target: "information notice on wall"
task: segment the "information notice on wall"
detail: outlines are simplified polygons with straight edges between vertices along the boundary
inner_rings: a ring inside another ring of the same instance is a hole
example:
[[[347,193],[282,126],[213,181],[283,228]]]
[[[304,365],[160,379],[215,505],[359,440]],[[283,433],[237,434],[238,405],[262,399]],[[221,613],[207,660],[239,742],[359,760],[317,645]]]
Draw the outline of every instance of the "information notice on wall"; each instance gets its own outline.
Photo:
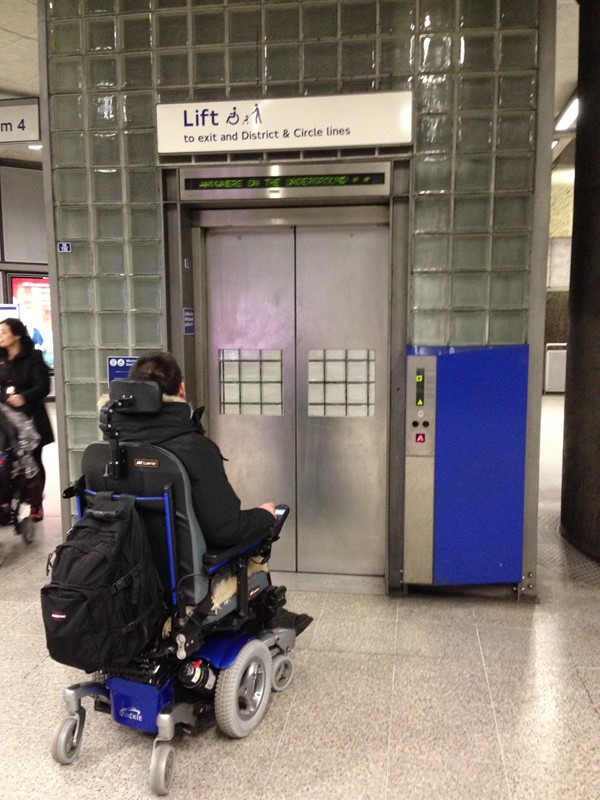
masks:
[[[0,100],[0,143],[4,144],[11,143],[38,142],[40,138],[39,107],[39,102],[37,98]]]
[[[409,144],[412,140],[412,92],[376,92],[368,94],[282,99],[235,100],[220,102],[173,104],[158,104],[157,109],[157,137],[159,154],[211,153],[241,151],[289,150],[367,146],[395,146]]]

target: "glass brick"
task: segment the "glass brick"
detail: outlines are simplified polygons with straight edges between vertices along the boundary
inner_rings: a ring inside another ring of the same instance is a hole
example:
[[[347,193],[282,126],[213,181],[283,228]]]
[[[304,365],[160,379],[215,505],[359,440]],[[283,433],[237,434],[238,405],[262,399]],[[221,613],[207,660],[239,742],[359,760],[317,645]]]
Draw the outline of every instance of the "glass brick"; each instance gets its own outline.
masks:
[[[131,330],[133,338],[133,344],[137,347],[153,347],[160,348],[163,339],[162,328],[162,320],[160,314],[138,314],[131,315]]]
[[[229,42],[238,44],[247,43],[258,43],[262,41],[261,15],[260,8],[252,8],[250,9],[237,9],[228,11],[229,29]]]
[[[449,236],[416,235],[413,240],[413,267],[414,271],[444,271],[448,269],[449,242]]]
[[[425,114],[417,116],[416,130],[415,137],[416,135],[417,150],[421,152],[430,151],[438,151],[451,152],[453,145],[453,121],[451,115],[431,114]]]
[[[451,161],[446,157],[423,156],[415,158],[415,188],[417,192],[446,192],[450,191],[451,185]]]
[[[93,89],[117,88],[117,61],[115,57],[109,56],[101,56],[93,58],[91,57],[86,60],[85,66],[87,78],[87,87]]]
[[[122,202],[122,186],[121,171],[116,169],[106,168],[108,169],[97,169],[92,171],[92,197],[94,202],[107,203],[118,203]]]
[[[537,0],[531,0],[525,3],[523,0],[501,0],[501,14],[500,18],[502,27],[535,27],[538,20],[538,4]]]
[[[337,44],[333,43],[325,43],[321,44],[308,44],[304,45],[304,76],[308,78],[321,78],[335,76],[337,75]]]
[[[493,274],[491,278],[491,307],[494,309],[523,309],[526,304],[528,283],[526,274],[502,273],[500,274]]]
[[[458,79],[458,107],[459,111],[481,110],[492,109],[494,105],[494,77],[468,76],[460,75]]]
[[[412,307],[416,309],[425,310],[442,309],[448,307],[448,275],[443,275],[422,274],[420,275],[414,275],[412,281]]]
[[[450,226],[450,199],[443,197],[417,197],[415,204],[415,209],[414,230],[422,232],[440,232],[447,231]]]
[[[86,49],[91,52],[106,51],[111,51],[116,49],[116,37],[115,24],[113,20],[101,18],[95,19],[86,19]]]
[[[489,269],[490,263],[490,253],[491,237],[488,235],[455,235],[453,238],[453,254],[452,258],[454,270],[459,271],[469,270],[482,271]]]
[[[227,51],[220,49],[210,51],[204,50],[194,55],[194,80],[196,84],[213,83],[224,83],[225,79],[225,64],[224,55]]]
[[[489,197],[480,196],[478,197],[459,197],[455,198],[454,211],[454,229],[457,231],[475,231],[488,230],[490,223],[490,201]]]
[[[346,76],[350,76],[358,74],[369,74],[375,71],[375,42],[342,42],[342,75]]]
[[[458,346],[485,345],[487,342],[487,313],[478,311],[456,311],[450,314],[450,344]]]
[[[62,206],[56,209],[56,216],[57,234],[60,239],[67,240],[80,238],[85,239],[89,238],[90,231],[88,207]]]
[[[155,311],[160,311],[162,306],[161,283],[157,280],[147,279],[137,279],[133,278],[130,284],[130,291],[132,306],[132,310]]]
[[[329,2],[326,0],[321,0],[321,2],[309,3],[303,3],[301,8],[303,33],[305,39],[321,39],[337,36],[337,6],[336,2]]]
[[[189,80],[188,73],[188,55],[186,51],[182,53],[163,55],[158,56],[158,63],[157,74],[159,86],[174,86],[187,84]]]
[[[494,34],[466,34],[461,37],[460,44],[461,53],[460,58],[460,64],[462,69],[466,72],[493,72],[496,64],[496,54],[494,45],[495,41]]]
[[[122,59],[123,83],[124,88],[128,89],[141,88],[148,88],[152,87],[152,59],[150,55],[124,55]]]
[[[117,239],[122,238],[124,234],[123,217],[123,211],[122,207],[101,206],[95,206],[93,209],[95,234],[98,239]]]
[[[499,77],[499,106],[504,109],[534,109],[536,104],[536,81],[535,76],[529,75],[504,75]]]
[[[98,278],[96,282],[97,287],[98,309],[101,311],[123,311],[129,307],[127,300],[127,282],[122,278]]]
[[[427,112],[438,114],[442,112],[452,112],[453,104],[453,85],[451,76],[447,75],[423,75],[418,78],[416,89],[416,105],[418,111]]]
[[[105,313],[97,315],[98,344],[105,346],[114,346],[127,348],[128,344],[128,336],[127,315],[122,313]]]
[[[104,242],[99,242],[95,244],[95,259],[98,274],[124,274],[125,270],[125,258],[124,247],[122,243]]]
[[[510,196],[495,196],[494,221],[494,229],[499,230],[522,229],[530,227],[530,217],[531,199],[530,195],[517,196],[512,195]]]
[[[497,190],[531,190],[533,183],[533,160],[531,156],[499,156],[496,160],[496,166],[495,185]]]
[[[95,345],[97,335],[94,318],[88,313],[67,313],[61,312],[61,318],[63,338],[63,342],[65,346],[74,345],[80,345],[84,342],[89,348]]]
[[[265,32],[267,42],[280,42],[291,41],[296,42],[299,38],[299,9],[297,5],[280,8],[276,7],[266,7],[265,12]]]
[[[48,3],[48,18],[53,19],[73,17],[79,17],[81,12],[80,7],[80,0],[61,0],[61,2]]]
[[[157,170],[132,169],[127,171],[126,176],[129,202],[136,203],[157,203],[159,198],[159,184]]]
[[[129,13],[141,11],[147,11],[151,8],[152,0],[119,0],[119,9],[121,13]]]
[[[94,380],[96,376],[95,354],[86,347],[85,349],[70,349],[66,348],[63,353],[63,362],[65,370],[65,376],[67,381],[75,379],[80,380]]]
[[[463,308],[486,309],[489,301],[489,279],[487,274],[469,273],[471,274],[454,274],[452,277],[452,294],[451,296],[453,308]]]
[[[531,69],[535,69],[537,64],[537,37],[535,33],[502,33],[500,41],[500,67],[502,70],[517,69],[522,70]]]
[[[348,36],[360,36],[369,35],[375,33],[376,27],[376,4],[374,0],[343,0],[341,7],[341,35],[345,37]]]
[[[142,127],[146,128],[151,127],[154,121],[155,109],[154,99],[152,93],[139,92],[137,93],[127,93],[122,95],[123,111],[124,124],[128,127]]]
[[[107,95],[88,95],[87,101],[88,107],[88,125],[90,129],[104,129],[108,128],[113,129],[117,126],[117,94],[109,94]]]
[[[156,155],[156,143],[154,131],[139,132],[135,131],[125,131],[125,138],[126,162],[129,166],[140,165],[154,166]]]
[[[454,3],[443,0],[421,0],[419,7],[420,21],[422,30],[442,30],[454,27]]]
[[[98,396],[96,384],[72,383],[65,384],[65,393],[67,412],[69,414],[75,414],[95,411],[98,401]]]
[[[457,122],[458,127],[457,142],[457,152],[481,152],[491,150],[493,138],[493,121],[488,115],[481,117],[469,117],[459,116]]]
[[[61,308],[64,312],[75,311],[90,311],[94,310],[93,292],[93,284],[89,279],[79,278],[61,278],[59,284],[60,290]]]
[[[496,0],[460,0],[460,23],[461,27],[469,28],[486,27],[491,28],[495,27],[496,21]]]
[[[497,312],[490,313],[490,327],[489,338],[491,344],[520,344],[526,342],[526,334],[527,316],[525,311],[513,311]]]
[[[193,18],[193,40],[195,45],[207,45],[222,44],[225,39],[225,35],[224,16],[222,11],[209,11],[195,14]]]
[[[100,433],[98,425],[97,414],[92,417],[78,417],[72,416],[67,419],[67,429],[68,441],[70,448],[87,446],[87,444],[100,440]],[[73,454],[74,459],[76,454]]]
[[[88,202],[87,183],[87,174],[86,170],[80,169],[60,169],[54,171],[53,177],[54,181],[54,189],[56,198],[60,204],[84,204]]]
[[[81,27],[79,21],[66,21],[52,23],[49,27],[49,51],[51,55],[62,55],[70,53],[79,53],[82,49]]]
[[[140,15],[120,18],[120,36],[123,50],[131,51],[138,50],[151,50],[151,18],[149,14]]]
[[[129,245],[129,256],[132,273],[135,275],[147,274],[154,275],[160,274],[162,261],[160,244],[157,242],[152,243],[134,242]]]
[[[116,13],[117,7],[116,0],[83,0],[84,6],[84,14],[112,14]]]
[[[266,49],[266,74],[268,80],[284,80],[293,79],[298,76],[300,65],[300,49],[296,46],[283,45],[281,46],[268,46]]]
[[[83,122],[82,97],[79,95],[70,94],[68,95],[56,95],[50,99],[50,107],[54,125],[54,130],[79,130],[84,127]]]
[[[430,35],[419,37],[419,70],[422,72],[449,72],[452,65],[452,49],[453,39],[451,35]]]
[[[411,37],[405,37],[399,36],[391,40],[383,40],[380,44],[380,64],[379,71],[381,75],[389,75],[395,77],[409,74],[412,70],[413,65],[412,61],[413,49]],[[435,109],[436,110],[446,110],[446,107]]]
[[[149,239],[156,238],[161,222],[157,207],[133,207],[128,210],[130,235],[132,239]]]
[[[417,345],[430,346],[439,345],[444,346],[447,342],[447,318],[445,312],[414,311],[412,315],[412,344]]]
[[[501,150],[508,150],[529,149],[533,149],[535,122],[533,114],[527,115],[503,115],[498,116],[497,137],[497,148]]]
[[[492,246],[492,269],[511,270],[526,270],[529,263],[529,235],[525,233],[521,234],[494,236]]]
[[[119,135],[117,133],[111,132],[91,133],[89,138],[90,146],[90,164],[98,166],[102,165],[111,166],[117,166],[121,164]]]
[[[68,58],[63,59],[51,58],[48,63],[49,83],[51,93],[72,92],[76,92],[80,91],[83,85],[83,59],[79,58]]]
[[[261,78],[261,60],[260,49],[254,48],[231,48],[228,53],[229,60],[230,78],[231,82],[239,82],[256,84]],[[237,99],[241,99],[238,95]]]
[[[189,42],[187,13],[179,13],[177,14],[164,14],[156,15],[156,46],[160,48],[169,47],[187,47]]]
[[[83,133],[55,133],[52,135],[53,149],[53,165],[57,167],[71,167],[86,166],[85,140]]]
[[[474,192],[489,192],[491,189],[492,173],[492,161],[489,157],[467,156],[461,156],[456,159],[455,190],[457,193]]]
[[[412,0],[380,0],[380,17],[379,22],[381,33],[396,36],[406,33],[414,33],[415,29],[415,10]]]
[[[71,253],[57,253],[57,258],[59,274],[64,276],[69,275],[79,276],[80,275],[92,275],[92,258],[91,249],[89,241],[71,241]]]

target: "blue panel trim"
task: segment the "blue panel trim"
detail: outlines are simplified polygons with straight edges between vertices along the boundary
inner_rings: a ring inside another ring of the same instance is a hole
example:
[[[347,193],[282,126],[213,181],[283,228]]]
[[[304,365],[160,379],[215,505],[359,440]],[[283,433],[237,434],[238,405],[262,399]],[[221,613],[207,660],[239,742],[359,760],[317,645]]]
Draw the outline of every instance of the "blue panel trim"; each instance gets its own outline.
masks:
[[[242,648],[254,637],[250,634],[239,631],[230,633],[216,634],[205,641],[195,655],[206,660],[214,667],[220,669],[224,669],[230,667],[234,662]]]
[[[151,733],[157,733],[157,718],[160,711],[174,700],[173,678],[169,678],[167,682],[161,686],[152,686],[115,677],[109,677],[106,682],[110,692],[111,712],[113,720],[122,725]]]
[[[528,365],[528,347],[523,345],[474,349],[445,348],[437,354],[436,448],[435,459],[433,580],[435,585],[487,584],[520,582],[522,563]]]

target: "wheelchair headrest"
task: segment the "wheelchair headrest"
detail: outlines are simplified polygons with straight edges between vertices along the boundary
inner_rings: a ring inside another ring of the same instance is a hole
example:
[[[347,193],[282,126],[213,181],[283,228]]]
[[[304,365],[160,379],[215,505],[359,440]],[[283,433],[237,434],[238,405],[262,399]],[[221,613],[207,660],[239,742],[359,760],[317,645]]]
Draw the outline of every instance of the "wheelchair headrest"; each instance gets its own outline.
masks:
[[[156,413],[162,409],[162,393],[158,384],[154,381],[121,379],[114,379],[109,386],[109,396],[112,403],[116,402],[118,410],[123,413],[135,414]]]

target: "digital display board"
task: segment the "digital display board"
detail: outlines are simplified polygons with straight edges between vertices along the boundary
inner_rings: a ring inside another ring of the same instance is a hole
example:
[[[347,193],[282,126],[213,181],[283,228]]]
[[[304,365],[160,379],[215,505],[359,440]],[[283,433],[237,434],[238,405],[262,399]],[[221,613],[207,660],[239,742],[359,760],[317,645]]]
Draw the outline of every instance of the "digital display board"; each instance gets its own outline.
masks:
[[[324,187],[361,187],[385,184],[386,176],[384,172],[356,173],[349,173],[340,174],[284,175],[251,175],[236,177],[222,177],[202,176],[185,178],[184,187],[186,191],[239,190],[290,189]]]

